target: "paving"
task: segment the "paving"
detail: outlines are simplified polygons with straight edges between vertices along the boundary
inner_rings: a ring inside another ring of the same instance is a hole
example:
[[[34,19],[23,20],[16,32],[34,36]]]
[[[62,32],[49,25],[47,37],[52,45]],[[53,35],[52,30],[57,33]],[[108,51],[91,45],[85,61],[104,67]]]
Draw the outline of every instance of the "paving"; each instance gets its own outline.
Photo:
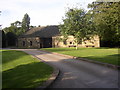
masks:
[[[115,69],[110,68],[108,67],[93,63],[90,63],[85,61],[73,59],[55,54],[42,51],[35,49],[17,49],[25,52],[43,60],[49,64],[59,69],[60,70],[60,74],[59,75],[55,81],[50,87],[51,88],[119,88],[119,84],[118,86],[119,80],[119,75],[120,71]]]

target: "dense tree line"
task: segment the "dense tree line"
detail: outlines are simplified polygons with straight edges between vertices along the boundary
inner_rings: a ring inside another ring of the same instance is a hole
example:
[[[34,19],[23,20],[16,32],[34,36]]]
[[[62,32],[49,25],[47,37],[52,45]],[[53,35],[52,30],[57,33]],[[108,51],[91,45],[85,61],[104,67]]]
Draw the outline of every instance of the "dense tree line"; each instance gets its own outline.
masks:
[[[3,48],[6,47],[6,36],[3,30],[2,31],[0,30],[2,37],[2,46]]]
[[[34,26],[30,26],[30,18],[28,14],[26,13],[23,18],[22,21],[23,22],[17,21],[16,21],[13,23],[11,23],[10,27],[7,27],[2,30],[2,39],[3,37],[2,43],[2,47],[11,46],[15,46],[17,41],[17,37],[27,31]]]
[[[63,35],[66,39],[68,35],[73,35],[76,39],[76,40],[78,44],[81,39],[88,39],[94,35],[98,35],[100,37],[101,45],[101,46],[114,47],[118,47],[120,42],[120,33],[119,35],[120,29],[120,19],[119,21],[120,16],[120,12],[119,5],[120,7],[120,2],[97,2],[97,1],[90,4],[87,6],[91,9],[87,12],[86,13],[83,9],[75,8],[69,9],[68,7],[68,11],[66,13],[64,18],[63,19],[63,24],[60,25],[60,30],[62,35]]]
[[[110,47],[119,46],[120,40],[120,27],[119,29],[120,25],[120,19],[119,21],[120,15],[120,10],[119,5],[120,7],[120,2],[93,2],[93,3],[88,5],[89,9],[90,8],[92,9],[89,11],[92,15],[93,19],[92,21],[94,24],[95,30],[96,28],[96,33],[100,36],[101,42],[101,46],[106,46]]]

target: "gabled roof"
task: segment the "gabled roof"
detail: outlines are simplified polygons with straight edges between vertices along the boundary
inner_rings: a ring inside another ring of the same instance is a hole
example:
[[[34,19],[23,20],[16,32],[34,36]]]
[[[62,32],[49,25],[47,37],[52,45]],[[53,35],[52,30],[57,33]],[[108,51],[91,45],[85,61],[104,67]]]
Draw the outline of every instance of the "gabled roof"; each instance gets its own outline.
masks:
[[[22,35],[19,37],[37,37],[38,36],[39,37],[46,38],[55,36],[60,34],[58,26],[57,26],[53,25],[55,26],[51,26],[37,27],[33,28]]]

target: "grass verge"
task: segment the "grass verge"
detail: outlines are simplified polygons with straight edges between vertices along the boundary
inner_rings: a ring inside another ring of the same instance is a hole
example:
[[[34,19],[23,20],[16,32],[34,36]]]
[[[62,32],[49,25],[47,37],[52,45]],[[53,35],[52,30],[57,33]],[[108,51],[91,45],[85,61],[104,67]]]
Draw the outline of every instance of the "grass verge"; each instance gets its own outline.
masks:
[[[44,48],[40,50],[46,50],[47,51],[59,53],[69,55],[78,57],[87,58],[92,60],[99,61],[105,63],[107,63],[115,65],[119,65],[120,67],[120,61],[119,57],[120,59],[120,54],[118,52],[118,48],[78,48],[78,50],[74,50],[76,49],[72,47],[68,48]]]
[[[53,68],[49,66],[44,63],[39,61],[38,59],[34,58],[27,54],[23,52],[19,51],[7,50],[3,50],[2,53],[2,88],[35,88],[41,85],[42,85],[42,83],[48,79],[52,73],[53,72]]]

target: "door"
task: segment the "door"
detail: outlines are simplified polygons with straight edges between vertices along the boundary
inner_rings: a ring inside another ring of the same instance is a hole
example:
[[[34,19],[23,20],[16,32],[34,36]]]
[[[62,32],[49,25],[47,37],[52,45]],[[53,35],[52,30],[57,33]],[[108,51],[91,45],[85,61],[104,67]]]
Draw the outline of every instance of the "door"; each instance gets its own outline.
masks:
[[[42,38],[41,40],[41,44],[42,48],[51,48],[52,46],[52,38]]]

